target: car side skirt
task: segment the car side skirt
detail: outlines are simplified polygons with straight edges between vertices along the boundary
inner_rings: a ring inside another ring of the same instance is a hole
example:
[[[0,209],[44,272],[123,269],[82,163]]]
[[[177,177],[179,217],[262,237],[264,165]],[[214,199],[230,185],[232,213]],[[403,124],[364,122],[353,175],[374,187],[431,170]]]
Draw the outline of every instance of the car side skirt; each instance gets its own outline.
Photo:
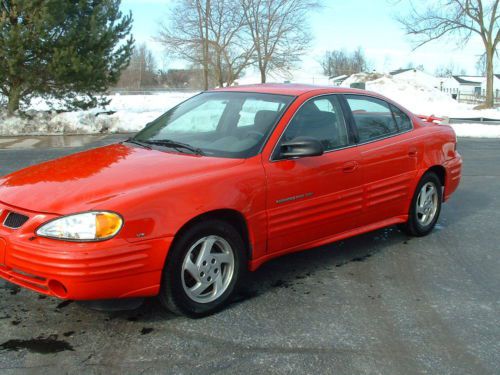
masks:
[[[249,271],[255,271],[263,264],[270,260],[287,254],[315,248],[324,245],[342,240],[351,237],[386,227],[393,225],[405,223],[408,219],[408,215],[403,215],[388,219],[361,227],[328,237],[320,239],[278,252],[265,255],[265,256],[252,260],[249,264]]]

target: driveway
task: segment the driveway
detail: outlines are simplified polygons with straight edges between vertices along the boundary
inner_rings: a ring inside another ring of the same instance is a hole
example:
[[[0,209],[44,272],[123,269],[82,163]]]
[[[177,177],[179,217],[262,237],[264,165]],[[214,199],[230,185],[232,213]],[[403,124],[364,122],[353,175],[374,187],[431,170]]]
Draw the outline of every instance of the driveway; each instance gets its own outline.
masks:
[[[122,312],[99,312],[69,301],[65,302],[42,296],[0,281],[0,374],[50,373],[162,373],[190,373],[365,374],[499,374],[500,332],[500,140],[460,139],[459,148],[465,160],[463,181],[457,193],[444,207],[439,224],[434,232],[426,238],[408,238],[394,226],[341,242],[274,260],[258,270],[232,305],[223,312],[204,319],[192,320],[165,313],[154,299],[148,300],[137,310]],[[60,143],[56,140],[29,138],[0,141],[0,176],[31,164],[123,138],[114,136],[88,139],[74,143]]]

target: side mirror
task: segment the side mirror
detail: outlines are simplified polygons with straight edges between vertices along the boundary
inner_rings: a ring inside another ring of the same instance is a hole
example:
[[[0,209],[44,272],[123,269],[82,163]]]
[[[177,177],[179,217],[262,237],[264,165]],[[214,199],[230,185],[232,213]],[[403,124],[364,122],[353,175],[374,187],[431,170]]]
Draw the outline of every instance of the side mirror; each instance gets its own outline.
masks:
[[[296,138],[292,140],[282,143],[280,149],[280,157],[285,159],[306,157],[319,156],[324,154],[324,148],[322,144],[319,140],[312,138]]]

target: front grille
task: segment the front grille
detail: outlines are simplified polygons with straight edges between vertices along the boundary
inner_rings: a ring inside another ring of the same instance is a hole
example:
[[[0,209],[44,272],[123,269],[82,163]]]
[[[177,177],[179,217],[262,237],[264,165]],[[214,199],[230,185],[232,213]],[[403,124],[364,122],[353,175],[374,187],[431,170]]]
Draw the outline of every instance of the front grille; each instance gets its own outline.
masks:
[[[7,216],[4,222],[4,226],[13,229],[18,229],[28,221],[29,217],[26,216],[18,213],[12,212],[10,212]]]

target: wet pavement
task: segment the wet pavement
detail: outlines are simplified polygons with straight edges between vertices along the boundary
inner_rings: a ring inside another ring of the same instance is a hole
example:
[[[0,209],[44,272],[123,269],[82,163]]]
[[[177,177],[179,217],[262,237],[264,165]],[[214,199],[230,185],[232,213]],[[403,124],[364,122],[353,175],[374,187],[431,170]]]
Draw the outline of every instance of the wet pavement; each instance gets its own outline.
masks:
[[[167,373],[254,373],[414,374],[499,374],[500,343],[500,140],[460,140],[459,148],[465,161],[462,185],[450,202],[444,205],[439,225],[427,238],[408,238],[394,227],[377,231],[331,245],[277,259],[265,265],[252,275],[245,288],[229,308],[211,317],[195,320],[174,316],[162,310],[154,299],[148,299],[139,309],[122,312],[102,312],[91,310],[74,302],[45,297],[0,281],[0,374],[63,373],[110,374]],[[76,148],[49,148],[21,143],[22,148],[0,141],[0,175],[40,161],[125,138],[114,136],[94,139]]]

